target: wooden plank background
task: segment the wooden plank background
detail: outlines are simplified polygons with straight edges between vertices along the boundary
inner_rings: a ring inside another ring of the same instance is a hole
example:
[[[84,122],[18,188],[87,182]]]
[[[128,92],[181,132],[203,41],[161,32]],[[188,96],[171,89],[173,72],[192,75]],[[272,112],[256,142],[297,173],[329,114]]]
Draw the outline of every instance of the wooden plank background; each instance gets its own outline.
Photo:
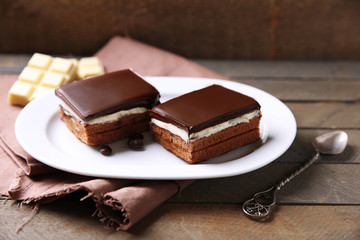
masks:
[[[96,1],[88,0],[77,1],[61,0],[2,0],[0,6],[0,52],[17,53],[32,53],[36,51],[52,54],[80,54],[91,55],[108,41],[114,35],[128,36],[190,58],[235,59],[330,60],[360,60],[360,1],[354,0],[271,0],[259,1],[237,0],[226,1],[214,0],[183,0],[179,1],[157,0],[100,0]]]

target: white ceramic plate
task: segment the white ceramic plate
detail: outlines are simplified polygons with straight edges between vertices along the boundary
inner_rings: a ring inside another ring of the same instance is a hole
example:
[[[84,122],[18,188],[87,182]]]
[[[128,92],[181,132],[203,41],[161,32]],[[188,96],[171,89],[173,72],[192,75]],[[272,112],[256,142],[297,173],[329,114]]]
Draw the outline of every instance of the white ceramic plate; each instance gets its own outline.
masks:
[[[145,79],[159,90],[162,102],[179,95],[214,84],[218,84],[253,97],[260,103],[263,116],[261,122],[261,131],[262,141],[248,145],[216,158],[194,165],[190,165],[166,150],[160,145],[153,141],[149,132],[144,134],[144,151],[135,151],[129,149],[125,140],[111,144],[113,155],[109,156],[100,155],[98,148],[89,146],[81,142],[70,132],[59,118],[57,97],[52,93],[36,99],[27,105],[21,112],[16,120],[15,131],[17,139],[26,152],[43,163],[58,169],[77,174],[99,177],[136,179],[194,179],[213,178],[231,176],[246,173],[259,168],[273,161],[285,152],[294,140],[296,133],[296,121],[290,110],[278,99],[263,91],[250,86],[234,82],[214,79],[175,77],[146,77]]]

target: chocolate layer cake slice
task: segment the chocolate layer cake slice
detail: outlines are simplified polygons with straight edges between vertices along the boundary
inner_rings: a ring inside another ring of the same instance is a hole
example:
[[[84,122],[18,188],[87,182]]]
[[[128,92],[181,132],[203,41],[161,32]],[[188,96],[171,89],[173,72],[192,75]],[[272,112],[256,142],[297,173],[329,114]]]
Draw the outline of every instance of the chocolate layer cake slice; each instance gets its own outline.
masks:
[[[77,138],[89,145],[100,145],[110,143],[125,138],[134,133],[139,133],[148,130],[150,118],[147,111],[159,103],[159,92],[151,85],[130,69],[126,69],[119,71],[113,72],[71,83],[55,89],[55,94],[61,99],[60,106],[61,119],[65,122],[67,127],[75,134]]]
[[[155,140],[168,150],[191,164],[200,162],[226,153],[239,147],[256,141],[260,139],[260,134],[259,125],[261,117],[260,105],[257,101],[250,97],[218,85],[213,85],[208,87],[174,98],[153,108],[150,112],[151,121],[150,126]]]

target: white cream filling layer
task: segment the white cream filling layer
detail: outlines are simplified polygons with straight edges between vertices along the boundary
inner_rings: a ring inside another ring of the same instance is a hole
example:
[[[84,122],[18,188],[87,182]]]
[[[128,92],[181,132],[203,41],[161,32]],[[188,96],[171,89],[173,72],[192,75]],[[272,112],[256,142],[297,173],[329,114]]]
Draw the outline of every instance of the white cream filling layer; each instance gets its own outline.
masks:
[[[102,116],[92,119],[88,121],[85,121],[80,118],[65,102],[61,101],[60,104],[63,109],[64,109],[66,114],[76,118],[79,121],[85,124],[91,125],[96,124],[109,122],[116,121],[125,116],[133,114],[139,114],[143,113],[147,111],[147,108],[143,107],[138,107],[126,110],[122,110],[108,115]]]
[[[159,127],[167,130],[173,134],[174,134],[180,137],[185,141],[187,142],[191,141],[195,141],[202,138],[207,137],[223,130],[241,123],[248,123],[252,118],[261,116],[260,115],[260,110],[254,110],[254,111],[224,122],[211,127],[206,128],[198,132],[193,133],[189,135],[188,132],[170,123],[163,122],[153,118],[152,117],[151,122]]]

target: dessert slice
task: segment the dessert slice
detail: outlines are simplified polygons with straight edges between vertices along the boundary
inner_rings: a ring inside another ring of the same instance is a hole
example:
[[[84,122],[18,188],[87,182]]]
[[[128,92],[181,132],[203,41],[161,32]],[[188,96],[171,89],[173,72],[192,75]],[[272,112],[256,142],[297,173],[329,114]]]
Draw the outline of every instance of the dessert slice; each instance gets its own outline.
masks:
[[[60,104],[60,109],[61,119],[65,122],[67,127],[74,133],[76,137],[85,143],[91,145],[100,145],[110,143],[125,138],[134,133],[139,133],[149,129],[149,117],[148,110],[158,104],[159,98],[159,92],[151,85],[130,69],[127,69],[119,71],[113,72],[94,77],[90,77],[84,81],[76,81],[58,88],[55,90],[55,94],[61,99]]]
[[[150,126],[155,140],[168,150],[191,164],[200,162],[226,153],[239,147],[256,141],[260,139],[259,125],[261,117],[260,105],[257,101],[250,97],[218,85],[214,85],[174,98],[153,108],[150,112],[151,121]]]

